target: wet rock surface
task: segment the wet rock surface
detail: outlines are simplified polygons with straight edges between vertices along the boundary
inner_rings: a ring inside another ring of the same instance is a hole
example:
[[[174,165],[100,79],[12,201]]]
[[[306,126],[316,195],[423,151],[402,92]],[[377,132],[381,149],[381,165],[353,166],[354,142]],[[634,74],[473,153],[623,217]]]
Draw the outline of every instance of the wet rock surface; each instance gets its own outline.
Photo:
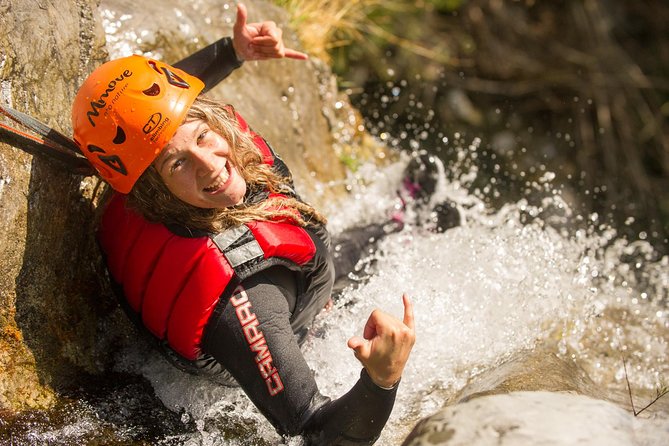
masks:
[[[484,444],[513,445],[530,444],[560,445],[585,444],[628,445],[641,444],[646,435],[655,439],[654,429],[666,429],[669,425],[668,420],[636,421],[622,394],[611,400],[612,395],[593,382],[584,370],[572,360],[559,357],[547,349],[537,348],[537,350],[518,353],[500,365],[477,376],[454,396],[447,406],[420,421],[404,441],[403,446],[434,446]]]
[[[104,444],[141,444],[195,430],[194,423],[165,408],[144,379],[113,372],[114,355],[126,345],[136,342],[137,333],[114,301],[104,279],[104,268],[93,237],[97,180],[70,175],[62,166],[0,143],[0,435],[12,431],[15,438],[27,442],[37,434],[45,441],[60,433],[63,425],[91,422],[84,440]],[[78,87],[88,73],[108,58],[142,51],[172,63],[205,44],[231,32],[235,5],[214,1],[194,1],[187,10],[175,2],[140,3],[127,0],[76,0],[68,1],[0,0],[0,102],[32,115],[69,135],[70,131],[70,105]],[[345,172],[337,156],[338,143],[354,145],[359,118],[339,96],[328,68],[316,61],[248,62],[211,94],[233,104],[257,131],[264,135],[292,168],[304,197],[318,205],[332,201],[339,189],[321,190],[329,182],[340,184]],[[529,431],[543,403],[552,414],[563,414],[573,404],[595,407],[586,414],[601,414],[613,424],[602,423],[602,431],[583,425],[590,433],[628,438],[633,424],[621,408],[603,400],[602,392],[577,365],[541,351],[516,357],[475,378],[453,398],[454,403],[419,424],[404,444],[473,444],[473,438],[489,438],[491,443],[502,444],[507,440],[539,442],[541,432]],[[264,1],[247,1],[251,21],[269,19],[285,25],[285,13]],[[290,33],[286,33],[289,45],[299,47]],[[562,435],[558,444],[566,444],[574,438]],[[586,423],[575,413],[569,422]],[[244,438],[243,425],[235,438]]]
[[[520,352],[500,365],[477,376],[454,397],[455,402],[463,403],[482,396],[523,391],[537,391],[570,392],[586,395],[596,398],[603,398],[604,393],[590,378],[584,370],[572,361],[561,358],[548,350],[538,349],[534,351]]]
[[[115,351],[128,341],[130,329],[106,287],[103,267],[93,235],[97,179],[73,175],[57,162],[31,156],[14,147],[0,143],[0,347],[0,409],[11,412],[54,405],[54,391],[66,387],[82,373],[99,374],[109,369]],[[235,5],[218,2],[197,2],[193,8],[183,8],[175,2],[174,9],[162,2],[95,1],[1,0],[0,5],[0,102],[33,116],[65,134],[71,134],[70,107],[79,85],[94,68],[109,58],[140,51],[174,62],[193,50],[231,33]],[[332,128],[337,118],[333,103],[337,94],[333,82],[323,83],[330,75],[318,62],[280,61],[247,63],[211,94],[234,104],[257,131],[263,133],[290,165],[305,196],[318,204],[329,196],[316,193],[316,179],[325,182],[342,178],[344,171],[333,148]],[[285,22],[285,13],[267,2],[248,1],[249,19]],[[295,47],[295,39],[286,30],[286,40]]]
[[[57,164],[30,156],[17,149],[0,144],[0,328],[0,407],[10,411],[53,404],[52,384],[77,369],[95,370],[97,366],[91,354],[96,337],[92,297],[98,294],[96,262],[90,231],[91,209],[81,191],[81,179],[67,173]],[[0,2],[0,102],[33,115],[58,129],[69,129],[69,104],[82,77],[105,57],[103,32],[95,18],[95,1],[69,2],[12,0]]]
[[[462,445],[481,444],[512,445],[528,444],[559,445],[587,444],[616,445],[636,445],[632,415],[611,403],[576,394],[538,391],[534,392],[521,391],[506,394],[488,395],[460,404],[448,407],[421,422],[403,445],[408,446]]]

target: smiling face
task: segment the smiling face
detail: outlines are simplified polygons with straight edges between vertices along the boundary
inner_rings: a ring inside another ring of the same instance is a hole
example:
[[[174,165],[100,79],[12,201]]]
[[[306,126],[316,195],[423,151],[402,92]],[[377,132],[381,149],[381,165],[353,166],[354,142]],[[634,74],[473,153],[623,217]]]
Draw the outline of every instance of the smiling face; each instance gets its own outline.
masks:
[[[188,121],[181,125],[165,148],[154,161],[153,165],[172,194],[186,203],[199,208],[224,208],[237,205],[242,202],[246,192],[246,183],[230,160],[231,150],[227,140],[210,128],[205,121],[197,119]]]

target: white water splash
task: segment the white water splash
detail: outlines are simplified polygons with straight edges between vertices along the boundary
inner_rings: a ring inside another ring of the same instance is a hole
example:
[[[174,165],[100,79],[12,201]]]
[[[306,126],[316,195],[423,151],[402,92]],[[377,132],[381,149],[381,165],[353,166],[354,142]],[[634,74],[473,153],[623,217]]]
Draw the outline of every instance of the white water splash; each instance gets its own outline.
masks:
[[[553,342],[562,354],[574,357],[603,388],[625,390],[620,351],[630,358],[629,378],[635,388],[651,390],[669,373],[667,353],[668,314],[665,307],[668,288],[667,258],[651,261],[649,245],[616,240],[611,231],[600,235],[579,230],[573,234],[551,228],[538,219],[522,224],[521,215],[533,212],[524,200],[495,212],[486,211],[477,198],[465,193],[460,185],[443,182],[440,193],[456,202],[465,214],[465,225],[437,234],[412,226],[383,240],[375,256],[374,272],[361,287],[348,289],[333,310],[317,319],[304,351],[322,392],[334,398],[346,392],[358,378],[360,366],[346,346],[347,338],[359,333],[372,309],[378,307],[399,317],[402,313],[401,292],[407,292],[414,300],[418,340],[406,369],[391,419],[377,445],[399,445],[417,421],[441,408],[472,376],[496,366],[514,353],[531,348],[540,342]],[[169,407],[195,420],[199,432],[185,439],[189,445],[235,445],[224,433],[229,424],[245,426],[252,438],[278,445],[282,441],[239,389],[224,388],[175,371],[157,355],[127,354],[137,362],[130,370],[139,371],[152,382],[159,397]],[[377,218],[392,209],[395,185],[402,169],[392,165],[387,172],[368,177],[378,181],[352,185],[352,204],[337,215],[337,229]],[[662,420],[657,430],[652,424],[643,428],[649,445],[667,436]],[[628,265],[620,259],[646,250],[647,260]],[[544,206],[564,207],[558,196],[544,200]],[[588,405],[574,408],[588,412]]]
[[[185,12],[181,2],[145,2],[140,9],[134,0],[115,0],[103,3],[99,10],[106,37],[106,46],[111,59],[123,57],[138,53],[161,60],[164,55],[160,52],[152,50],[159,46],[155,43],[164,40],[169,41],[173,33],[179,34],[179,41],[186,41],[197,45],[204,35],[207,40],[213,41],[221,37],[220,24],[224,22],[230,24],[235,16],[228,3],[197,0],[189,1],[187,7],[191,14]],[[161,26],[157,28],[147,24],[146,20],[153,17],[160,17]],[[129,14],[124,11],[142,11],[138,13]],[[202,21],[209,25],[214,26],[202,27]]]

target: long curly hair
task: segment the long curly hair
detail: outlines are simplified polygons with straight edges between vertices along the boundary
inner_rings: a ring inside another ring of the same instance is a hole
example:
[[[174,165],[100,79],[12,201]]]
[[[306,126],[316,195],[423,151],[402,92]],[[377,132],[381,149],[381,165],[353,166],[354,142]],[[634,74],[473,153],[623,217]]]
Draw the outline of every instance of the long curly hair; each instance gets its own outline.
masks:
[[[273,196],[258,202],[241,204],[233,207],[209,209],[196,207],[184,202],[172,194],[168,189],[154,166],[150,166],[138,180],[128,196],[128,206],[141,214],[146,220],[168,225],[175,224],[190,230],[206,231],[212,233],[253,221],[289,221],[301,226],[305,226],[311,223],[325,224],[326,220],[319,212],[309,205],[288,195],[279,197]],[[265,163],[249,132],[242,130],[237,120],[233,107],[199,96],[194,102],[185,118],[185,122],[198,119],[206,122],[210,128],[222,136],[232,148],[230,160],[246,183],[248,191],[266,191],[272,194],[290,193],[292,179],[281,176]]]

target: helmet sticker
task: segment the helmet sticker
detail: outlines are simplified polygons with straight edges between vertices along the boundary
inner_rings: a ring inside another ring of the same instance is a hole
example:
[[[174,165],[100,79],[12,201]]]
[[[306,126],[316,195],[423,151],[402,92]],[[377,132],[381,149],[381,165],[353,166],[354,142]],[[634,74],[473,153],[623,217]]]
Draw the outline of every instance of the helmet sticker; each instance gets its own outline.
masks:
[[[98,158],[105,164],[122,175],[127,176],[128,172],[125,166],[121,160],[117,155],[99,155]]]
[[[126,135],[124,130],[119,126],[118,128],[117,126],[117,133],[114,139],[113,138],[113,143],[118,145],[119,144],[123,144],[126,140]]]
[[[143,127],[142,131],[146,134],[147,134],[151,133],[158,125],[162,119],[162,114],[158,112],[157,112],[153,114],[152,114],[147,122]]]
[[[171,123],[171,121],[169,117],[165,117],[159,124],[151,136],[149,138],[151,142],[155,142],[160,136],[163,132],[163,131],[167,129]],[[152,127],[151,131],[153,131],[154,130]]]
[[[165,67],[161,67],[166,76],[169,83],[172,85],[182,88],[189,88],[190,86],[185,80]]]
[[[143,93],[148,96],[157,96],[160,92],[160,87],[157,83],[153,83],[153,85],[147,89],[143,90]]]
[[[115,155],[97,155],[98,159],[106,165],[113,169],[115,171],[127,177],[128,172],[127,169],[119,156]],[[101,148],[90,143],[87,148],[89,152],[94,153],[106,153],[104,149]]]
[[[159,73],[164,74],[171,85],[176,86],[182,88],[190,88],[190,84],[189,84],[181,77],[166,67],[161,67],[159,69],[155,61],[151,60],[150,59],[149,63],[152,67],[155,70]]]
[[[94,128],[95,126],[95,122],[92,118],[99,116],[99,109],[105,108],[107,104],[105,99],[109,97],[109,94],[115,90],[118,83],[129,77],[134,73],[126,69],[117,77],[109,82],[104,92],[100,95],[96,101],[90,101],[91,110],[86,113],[89,121]],[[120,91],[117,95],[121,93]]]

